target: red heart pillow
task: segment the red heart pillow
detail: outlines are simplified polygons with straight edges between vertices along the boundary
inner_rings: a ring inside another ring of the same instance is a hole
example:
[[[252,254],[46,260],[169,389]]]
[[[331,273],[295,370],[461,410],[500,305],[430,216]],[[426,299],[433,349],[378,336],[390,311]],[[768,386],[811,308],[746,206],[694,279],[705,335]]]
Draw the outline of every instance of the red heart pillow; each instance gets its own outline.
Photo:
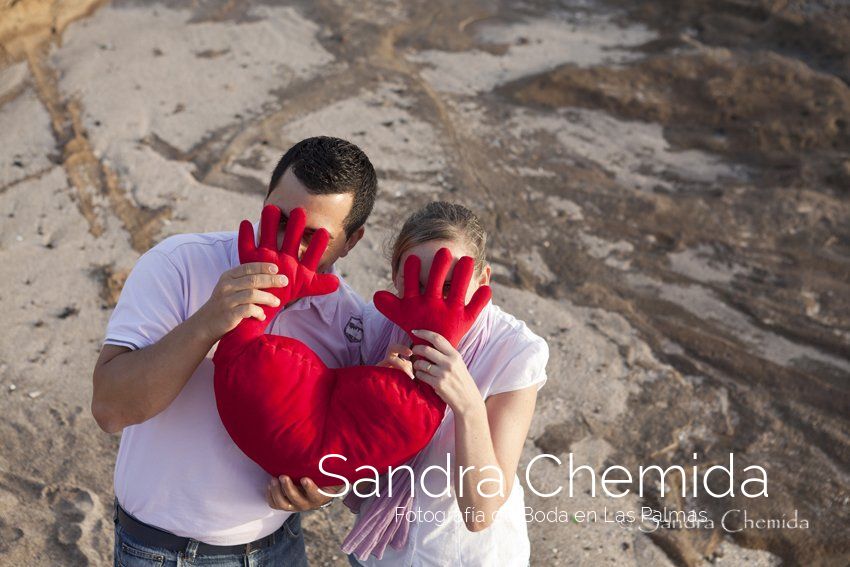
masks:
[[[323,469],[352,481],[372,476],[370,469],[355,470],[366,465],[383,473],[390,466],[403,464],[427,445],[443,418],[445,405],[430,386],[393,369],[370,366],[329,369],[308,346],[292,338],[264,334],[265,322],[246,318],[221,340],[214,357],[216,402],[222,422],[239,449],[273,476],[287,475],[294,479],[309,477],[322,487],[340,484],[339,479],[321,474],[318,464],[323,456],[336,453],[348,459],[327,459]],[[405,266],[405,296],[402,300],[390,294],[376,294],[376,307],[405,330],[425,328],[446,336],[455,346],[489,299],[489,287],[481,287],[468,307],[462,304],[473,269],[471,257],[458,261],[448,299],[442,299],[441,290],[452,260],[448,250],[440,250],[433,263],[425,296],[419,296],[419,259],[411,256]],[[333,292],[339,284],[335,277],[314,272],[329,239],[326,230],[317,230],[299,263],[297,256],[306,218],[302,208],[291,211],[282,248],[277,251],[276,238],[281,210],[269,205],[262,212],[259,248],[255,245],[252,225],[245,220],[240,227],[239,244],[240,262],[274,262],[290,282],[286,287],[273,289],[284,305],[301,297]],[[264,307],[268,320],[280,309]]]

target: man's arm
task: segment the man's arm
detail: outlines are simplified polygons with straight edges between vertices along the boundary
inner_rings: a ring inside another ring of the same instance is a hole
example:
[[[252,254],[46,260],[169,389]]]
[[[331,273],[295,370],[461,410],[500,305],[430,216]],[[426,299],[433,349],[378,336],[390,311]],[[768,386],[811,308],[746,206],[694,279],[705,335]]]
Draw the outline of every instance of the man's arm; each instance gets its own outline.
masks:
[[[94,383],[92,412],[99,426],[108,433],[119,433],[124,427],[142,422],[156,415],[167,407],[175,399],[214,343],[196,331],[197,321],[191,318],[176,327],[158,342],[148,347],[135,351],[120,346],[105,344],[95,366],[93,378]]]
[[[264,320],[265,316],[260,305],[278,306],[279,300],[275,296],[260,289],[284,286],[288,284],[285,276],[275,275],[278,269],[274,264],[257,262],[241,265],[222,274],[209,300],[196,313],[177,325],[156,342],[135,352],[127,348],[108,344],[103,347],[93,373],[92,413],[99,426],[106,432],[117,433],[127,426],[143,422],[161,412],[172,403],[216,341],[236,326],[243,318],[252,317]]]

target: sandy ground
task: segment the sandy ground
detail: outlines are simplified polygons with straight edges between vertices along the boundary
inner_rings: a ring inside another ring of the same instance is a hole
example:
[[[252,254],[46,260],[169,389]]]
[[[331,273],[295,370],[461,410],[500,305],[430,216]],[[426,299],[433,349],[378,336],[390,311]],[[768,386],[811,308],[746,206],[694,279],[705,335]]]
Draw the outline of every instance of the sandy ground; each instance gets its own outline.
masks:
[[[228,229],[258,212],[268,175],[282,151],[308,135],[331,134],[361,144],[378,169],[382,192],[364,242],[340,266],[364,296],[389,283],[383,244],[408,209],[438,197],[458,200],[478,210],[491,229],[496,301],[548,339],[553,357],[522,463],[544,451],[594,466],[689,463],[695,451],[705,466],[725,461],[732,450],[740,463],[766,466],[770,480],[769,499],[627,497],[614,502],[579,493],[573,498],[527,498],[537,510],[639,510],[643,505],[712,512],[745,506],[757,518],[798,514],[811,522],[808,530],[659,530],[651,534],[614,523],[531,523],[533,565],[846,565],[850,559],[850,381],[850,13],[842,2],[699,1],[585,2],[571,8],[543,2],[261,2],[0,2],[0,304],[5,322],[0,352],[0,564],[101,565],[111,562],[112,471],[118,439],[100,432],[89,413],[91,371],[106,322],[124,279],[140,253],[170,234]],[[337,548],[351,521],[340,506],[304,518],[309,551],[315,565],[346,565]],[[538,468],[539,483],[562,484],[565,470],[554,466]]]

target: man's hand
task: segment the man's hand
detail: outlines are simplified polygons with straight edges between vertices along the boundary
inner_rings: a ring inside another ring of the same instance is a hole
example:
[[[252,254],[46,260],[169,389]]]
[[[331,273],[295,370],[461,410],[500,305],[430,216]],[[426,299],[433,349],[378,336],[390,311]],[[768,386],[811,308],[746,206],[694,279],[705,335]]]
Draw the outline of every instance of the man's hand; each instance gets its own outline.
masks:
[[[240,265],[223,273],[208,300],[195,314],[200,328],[209,341],[215,342],[235,327],[245,318],[253,317],[264,322],[266,317],[261,305],[277,307],[281,302],[274,294],[261,290],[271,288],[279,288],[287,286],[289,282],[285,275],[277,275],[278,267],[273,263],[255,262]]]
[[[217,348],[213,361],[216,365],[222,364],[252,341],[262,336],[268,325],[265,321],[274,317],[282,308],[303,297],[328,294],[337,291],[339,280],[335,275],[315,272],[331,238],[325,228],[319,228],[312,234],[309,244],[303,254],[299,256],[306,225],[306,211],[302,208],[296,208],[290,211],[281,248],[276,244],[282,212],[276,205],[266,205],[261,215],[258,245],[253,225],[247,220],[242,221],[238,234],[239,261],[244,265],[255,264],[274,264],[279,275],[285,275],[287,282],[285,286],[268,287],[260,301],[244,300],[252,302],[250,306],[243,304],[230,311],[230,317],[224,319],[229,325]],[[233,300],[225,302],[225,307],[233,308]],[[252,289],[252,298],[260,298]],[[268,297],[273,295],[275,302]]]
[[[289,476],[283,475],[278,478],[272,477],[267,489],[267,499],[269,506],[275,509],[292,512],[301,512],[316,509],[331,501],[332,497],[327,497],[321,494],[317,485],[309,478],[302,478],[299,487]],[[324,488],[324,492],[329,493],[340,487]]]

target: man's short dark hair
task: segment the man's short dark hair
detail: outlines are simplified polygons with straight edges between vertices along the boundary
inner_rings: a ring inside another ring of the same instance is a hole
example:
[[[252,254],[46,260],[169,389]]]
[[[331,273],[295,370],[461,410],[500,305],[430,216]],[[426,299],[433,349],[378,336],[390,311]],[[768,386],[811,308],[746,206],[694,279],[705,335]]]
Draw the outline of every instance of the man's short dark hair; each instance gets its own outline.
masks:
[[[344,222],[345,236],[349,236],[364,225],[373,207],[377,189],[377,177],[373,166],[367,156],[358,146],[340,138],[321,136],[304,139],[293,146],[282,156],[272,174],[267,195],[268,197],[289,168],[311,194],[330,194],[353,193],[352,207]]]

